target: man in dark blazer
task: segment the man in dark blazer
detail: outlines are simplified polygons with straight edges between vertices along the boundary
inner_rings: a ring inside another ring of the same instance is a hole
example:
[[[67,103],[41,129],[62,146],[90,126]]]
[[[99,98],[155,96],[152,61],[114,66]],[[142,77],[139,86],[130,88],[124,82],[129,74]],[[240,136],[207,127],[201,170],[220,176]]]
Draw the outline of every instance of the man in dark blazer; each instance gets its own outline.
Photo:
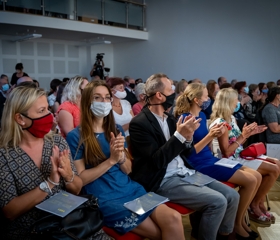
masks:
[[[235,217],[239,200],[239,196],[236,191],[221,183],[215,180],[201,187],[188,183],[182,180],[188,176],[194,174],[194,170],[189,168],[186,159],[190,151],[194,151],[192,140],[193,133],[199,126],[199,121],[192,117],[186,118],[183,123],[180,118],[177,123],[174,117],[165,112],[173,105],[175,95],[170,82],[165,74],[153,74],[147,81],[145,85],[148,107],[144,108],[130,123],[129,127],[131,147],[133,158],[133,167],[131,175],[132,179],[142,184],[147,191],[153,191],[170,199],[170,201],[181,204],[187,207],[201,212],[202,217],[199,226],[198,239],[216,239],[218,231],[220,236],[227,235],[233,231]]]
[[[129,77],[130,76],[126,76],[125,75],[124,80],[126,83],[126,85],[125,90],[127,94],[125,98],[129,103],[130,101],[131,107],[136,103],[138,102],[138,101],[135,95],[134,91],[135,85],[135,81],[134,79]]]

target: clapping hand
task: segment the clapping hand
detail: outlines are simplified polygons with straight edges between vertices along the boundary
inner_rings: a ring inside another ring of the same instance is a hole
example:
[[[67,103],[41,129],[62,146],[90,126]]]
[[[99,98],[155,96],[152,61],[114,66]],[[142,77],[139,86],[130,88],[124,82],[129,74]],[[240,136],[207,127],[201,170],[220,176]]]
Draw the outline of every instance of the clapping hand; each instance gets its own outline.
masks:
[[[64,179],[67,183],[68,182],[72,179],[73,175],[73,173],[70,162],[69,155],[69,150],[67,149],[68,150],[63,150],[63,151],[59,153],[59,160],[58,162],[59,166],[58,171]]]
[[[115,136],[111,131],[110,136],[111,136],[110,145],[110,151],[111,155],[110,158],[116,163],[117,163],[123,160],[125,155],[124,154],[124,144],[125,140],[121,133],[119,133],[115,138]]]
[[[242,132],[243,137],[247,139],[248,138],[252,135],[256,134],[254,133],[256,130],[258,126],[257,123],[253,122],[255,123],[252,123],[248,125],[247,124],[246,122],[243,127]]]
[[[253,130],[251,135],[258,134],[264,132],[267,128],[267,126],[263,125],[259,125]]]
[[[219,137],[223,135],[226,129],[225,123],[218,123],[220,124],[216,124],[212,127],[211,128],[209,132],[209,133],[212,138]]]
[[[196,129],[197,130],[199,128],[200,124],[201,118],[200,118],[196,120],[194,116],[188,115],[190,116],[185,117],[184,121],[182,121],[183,117],[184,116],[180,116],[180,117],[177,123],[177,131],[184,137],[188,140],[191,140]]]
[[[59,162],[59,148],[56,146],[54,146],[53,149],[52,156],[50,157],[51,161],[51,170],[50,177],[51,181],[56,182],[54,183],[58,183],[60,179],[60,174],[58,170]]]

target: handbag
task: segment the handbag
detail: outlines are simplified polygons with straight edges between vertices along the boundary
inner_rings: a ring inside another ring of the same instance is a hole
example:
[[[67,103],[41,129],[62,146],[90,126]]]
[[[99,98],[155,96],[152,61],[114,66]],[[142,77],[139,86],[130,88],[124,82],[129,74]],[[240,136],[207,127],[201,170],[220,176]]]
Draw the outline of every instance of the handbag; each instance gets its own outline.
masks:
[[[258,158],[262,155],[266,153],[266,149],[264,144],[261,142],[257,143],[255,143],[250,145],[246,148],[240,152],[240,156],[245,159],[248,160],[259,159],[264,160],[266,159]]]
[[[98,207],[97,199],[91,195],[85,195],[81,197],[88,198],[88,201],[84,203],[75,209],[66,216],[62,218],[53,214],[49,214],[40,219],[34,223],[31,229],[31,233],[34,237],[34,239],[45,239],[68,240],[72,239],[77,240],[89,240],[94,239],[92,236],[100,231],[103,225],[103,216],[101,212]]]

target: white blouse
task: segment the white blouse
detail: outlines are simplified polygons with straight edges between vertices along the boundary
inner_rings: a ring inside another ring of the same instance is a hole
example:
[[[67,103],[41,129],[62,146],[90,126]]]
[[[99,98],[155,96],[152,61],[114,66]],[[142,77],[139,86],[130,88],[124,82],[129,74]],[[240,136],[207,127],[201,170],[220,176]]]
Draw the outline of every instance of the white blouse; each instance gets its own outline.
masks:
[[[122,107],[122,113],[121,115],[117,113],[114,110],[113,112],[116,124],[118,124],[122,126],[130,122],[132,118],[132,116],[130,112],[131,110],[131,104],[126,100],[120,100],[120,103]],[[126,137],[129,136],[129,130],[125,131],[125,135]]]

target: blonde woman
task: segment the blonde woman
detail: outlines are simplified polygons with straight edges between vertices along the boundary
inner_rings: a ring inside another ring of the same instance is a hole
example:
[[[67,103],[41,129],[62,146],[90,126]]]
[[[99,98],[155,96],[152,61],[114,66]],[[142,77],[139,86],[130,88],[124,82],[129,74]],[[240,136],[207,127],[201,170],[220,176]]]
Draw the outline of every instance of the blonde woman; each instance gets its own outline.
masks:
[[[0,134],[0,204],[1,210],[4,216],[4,227],[1,234],[2,239],[30,239],[30,228],[35,221],[42,217],[42,212],[34,207],[53,194],[63,189],[74,194],[78,194],[82,186],[82,181],[76,174],[76,170],[69,153],[69,148],[65,140],[60,135],[51,135],[50,132],[53,122],[53,116],[48,110],[48,104],[46,95],[43,89],[24,87],[17,87],[12,91],[7,100],[3,113],[5,117],[1,124],[2,130]]]
[[[65,138],[68,133],[69,132],[80,124],[80,102],[82,91],[88,83],[88,81],[82,77],[78,76],[77,76],[69,80],[63,91],[63,94],[61,100],[61,104],[58,108],[57,113],[57,120],[61,133],[61,135]]]
[[[250,236],[256,234],[249,227],[245,227],[243,221],[246,211],[260,184],[261,179],[261,175],[257,172],[249,168],[244,167],[239,164],[232,168],[223,167],[215,164],[220,159],[214,157],[208,145],[211,143],[214,138],[222,135],[225,131],[225,127],[224,123],[217,124],[211,128],[210,132],[208,132],[206,122],[206,116],[201,110],[205,109],[209,106],[210,102],[208,95],[208,91],[204,84],[193,83],[188,85],[185,91],[177,100],[175,110],[175,117],[183,116],[184,117],[191,115],[202,119],[199,128],[194,132],[193,139],[195,151],[188,157],[189,164],[194,167],[194,169],[202,173],[210,176],[220,181],[225,181],[236,184],[242,187],[239,192],[240,196],[239,204],[236,216],[235,224],[234,228],[236,232],[237,239],[252,239]],[[231,233],[232,229],[228,229],[228,232],[220,232],[224,235]]]
[[[271,213],[267,211],[264,205],[264,200],[265,196],[271,187],[272,187],[279,175],[280,164],[278,160],[270,158],[266,156],[262,156],[272,163],[265,161],[254,159],[256,160],[245,160],[240,157],[240,153],[243,149],[242,144],[251,136],[265,131],[267,127],[263,125],[259,126],[255,123],[248,125],[245,124],[241,132],[236,123],[234,116],[232,116],[233,112],[237,111],[240,105],[237,92],[232,89],[228,88],[220,90],[216,97],[211,118],[212,124],[211,122],[210,129],[214,124],[225,123],[228,125],[228,130],[218,138],[220,149],[224,157],[228,157],[239,162],[241,164],[257,171],[262,174],[262,182],[253,200],[250,205],[251,209],[250,216],[251,219],[257,222],[268,225],[275,220],[275,219]]]

